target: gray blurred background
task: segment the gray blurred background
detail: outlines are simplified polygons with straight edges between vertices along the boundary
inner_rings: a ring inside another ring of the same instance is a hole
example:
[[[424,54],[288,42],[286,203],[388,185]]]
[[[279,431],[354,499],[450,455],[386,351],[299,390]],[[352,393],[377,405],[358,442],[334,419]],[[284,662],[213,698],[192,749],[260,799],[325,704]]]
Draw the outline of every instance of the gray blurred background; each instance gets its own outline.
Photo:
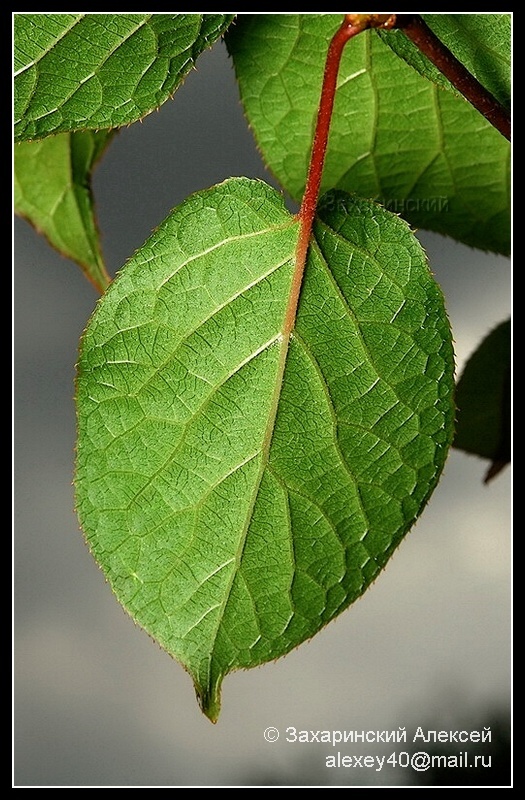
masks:
[[[494,756],[490,767],[480,771],[458,768],[437,779],[452,784],[509,785],[506,742],[510,699],[510,473],[508,468],[486,487],[482,482],[487,463],[457,452],[451,454],[442,479],[426,511],[370,591],[316,637],[276,663],[226,677],[220,721],[213,727],[198,710],[189,675],[130,620],[116,601],[86,547],[74,513],[72,481],[75,439],[74,374],[78,341],[98,297],[77,267],[54,252],[24,221],[15,218],[15,531],[14,786],[105,787],[365,785],[380,786],[427,785],[433,776],[403,767],[329,769],[324,765],[327,754],[382,756],[426,747],[411,742],[418,728],[471,731],[491,725],[493,741],[476,752],[472,744],[455,748]],[[237,174],[272,180],[264,168],[242,114],[231,62],[221,41],[204,54],[172,101],[117,136],[94,174],[94,188],[106,260],[113,275],[175,205],[191,193]],[[510,261],[475,251],[441,237],[421,232],[434,273],[444,291],[454,332],[459,372],[485,333],[510,314]],[[310,744],[286,741],[291,727],[301,730],[407,730],[407,744]],[[270,743],[262,735],[268,725],[279,729],[280,739]]]

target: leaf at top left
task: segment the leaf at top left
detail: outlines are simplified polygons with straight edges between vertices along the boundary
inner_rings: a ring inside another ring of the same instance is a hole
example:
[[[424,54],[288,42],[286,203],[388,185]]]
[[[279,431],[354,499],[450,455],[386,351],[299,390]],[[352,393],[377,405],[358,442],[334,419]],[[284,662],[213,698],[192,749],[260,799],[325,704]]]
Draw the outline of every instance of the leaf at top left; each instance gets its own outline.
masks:
[[[109,14],[89,13],[60,14],[23,13],[14,15],[14,105],[15,141],[35,139],[61,132],[119,127],[137,121],[166,101],[180,85],[200,54],[223,34],[235,15],[223,14]]]

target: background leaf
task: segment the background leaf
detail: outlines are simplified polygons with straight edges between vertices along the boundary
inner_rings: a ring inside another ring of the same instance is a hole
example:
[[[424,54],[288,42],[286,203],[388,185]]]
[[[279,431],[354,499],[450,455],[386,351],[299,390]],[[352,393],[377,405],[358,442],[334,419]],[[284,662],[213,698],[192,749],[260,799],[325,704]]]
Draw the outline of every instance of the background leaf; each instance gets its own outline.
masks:
[[[78,439],[76,484],[78,513],[88,542],[121,602],[135,619],[190,671],[204,712],[213,720],[219,715],[221,681],[226,673],[276,658],[310,637],[363,593],[378,574],[427,501],[439,477],[452,436],[453,360],[450,333],[441,294],[429,271],[424,252],[404,222],[373,204],[338,193],[327,196],[320,212],[292,338],[282,333],[293,271],[298,223],[286,210],[280,195],[261,182],[234,179],[194,196],[176,208],[119,275],[100,302],[83,338],[77,378]]]
[[[193,66],[200,53],[217,39],[229,25],[234,15],[214,14],[18,14],[14,14],[15,56],[14,110],[15,122],[15,141],[39,138],[59,132],[119,127],[138,120],[158,107],[170,97]]]
[[[511,14],[501,14],[473,13],[467,14],[431,14],[425,13],[420,15],[437,36],[467,69],[505,108],[510,109],[511,101]],[[381,37],[397,54],[403,58],[422,75],[441,87],[459,94],[445,77],[399,29],[389,31],[378,31]]]
[[[16,144],[14,150],[14,197],[16,213],[25,218],[62,254],[80,265],[87,278],[102,292],[109,283],[110,279],[106,271],[100,247],[99,234],[95,219],[93,199],[91,191],[91,172],[114,134],[109,131],[92,132],[87,131],[49,137],[43,140]]]
[[[511,460],[511,325],[508,320],[503,322],[487,335],[467,362],[456,389],[457,419],[454,447],[490,460],[492,464],[486,479],[490,479]]]
[[[415,72],[382,41],[374,30],[359,35],[346,46],[341,65],[323,179],[324,190],[335,187],[379,200],[391,211],[399,213],[414,226],[436,231],[478,248],[508,254],[510,247],[509,143],[465,100],[441,89]],[[246,115],[267,165],[293,198],[300,201],[304,187],[327,47],[341,20],[341,15],[242,15],[227,33],[226,42],[232,56]]]

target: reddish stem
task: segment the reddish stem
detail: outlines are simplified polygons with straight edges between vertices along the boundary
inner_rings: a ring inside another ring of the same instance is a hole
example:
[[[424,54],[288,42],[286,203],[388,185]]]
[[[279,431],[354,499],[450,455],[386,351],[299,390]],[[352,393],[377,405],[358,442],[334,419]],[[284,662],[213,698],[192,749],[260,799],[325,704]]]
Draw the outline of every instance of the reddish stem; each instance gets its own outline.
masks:
[[[309,243],[321,182],[336,89],[338,73],[342,54],[345,44],[354,36],[366,28],[365,24],[355,20],[353,15],[346,15],[342,24],[330,42],[326,60],[323,82],[312,149],[306,184],[300,210],[297,216],[300,226],[295,261],[295,269],[292,281],[290,296],[283,327],[283,335],[289,335],[294,325]]]

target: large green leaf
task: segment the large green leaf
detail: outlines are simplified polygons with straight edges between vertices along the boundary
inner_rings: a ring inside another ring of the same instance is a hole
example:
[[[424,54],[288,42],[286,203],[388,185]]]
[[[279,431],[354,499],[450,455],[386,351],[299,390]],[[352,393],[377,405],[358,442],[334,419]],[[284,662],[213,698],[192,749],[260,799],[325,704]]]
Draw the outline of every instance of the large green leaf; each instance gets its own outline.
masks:
[[[506,108],[510,110],[511,98],[511,14],[489,14],[480,12],[467,14],[421,14],[422,18],[441,41],[478,81]],[[392,49],[425,77],[442,87],[458,93],[444,76],[420,51],[405,35],[402,30],[379,31],[379,34]]]
[[[298,223],[285,208],[281,196],[262,182],[234,179],[195,195],[176,208],[119,275],[99,303],[82,340],[77,380],[78,429],[76,486],[78,515],[88,542],[119,600],[136,620],[191,672],[203,711],[214,721],[219,714],[222,676],[235,669],[252,667],[284,654],[315,633],[362,594],[379,573],[424,506],[438,480],[452,436],[453,353],[443,301],[420,246],[404,221],[373,203],[338,193],[327,196],[316,224],[292,336],[283,333],[295,263]]]
[[[100,129],[124,126],[143,117],[168,99],[194,65],[197,57],[221,35],[235,15],[215,14],[185,14],[87,13],[62,14],[18,13],[14,15],[15,72],[14,96],[15,141],[46,137],[50,134],[85,129]]]
[[[41,233],[46,236],[50,244],[65,256],[79,264],[87,278],[102,292],[107,286],[110,279],[106,271],[101,251],[99,235],[94,212],[94,203],[91,190],[91,172],[114,133],[107,131],[94,132],[87,131],[48,137],[44,140],[14,144],[14,196],[16,213],[24,217]]]
[[[401,214],[414,225],[448,235],[472,246],[505,254],[510,251],[509,143],[464,99],[441,89],[420,75],[386,45],[376,31],[367,31],[351,40],[343,53],[323,179],[324,190],[336,187],[381,201],[388,209]],[[225,38],[234,62],[246,115],[267,165],[294,199],[300,200],[304,188],[326,54],[330,39],[341,22],[341,15],[241,15]]]

